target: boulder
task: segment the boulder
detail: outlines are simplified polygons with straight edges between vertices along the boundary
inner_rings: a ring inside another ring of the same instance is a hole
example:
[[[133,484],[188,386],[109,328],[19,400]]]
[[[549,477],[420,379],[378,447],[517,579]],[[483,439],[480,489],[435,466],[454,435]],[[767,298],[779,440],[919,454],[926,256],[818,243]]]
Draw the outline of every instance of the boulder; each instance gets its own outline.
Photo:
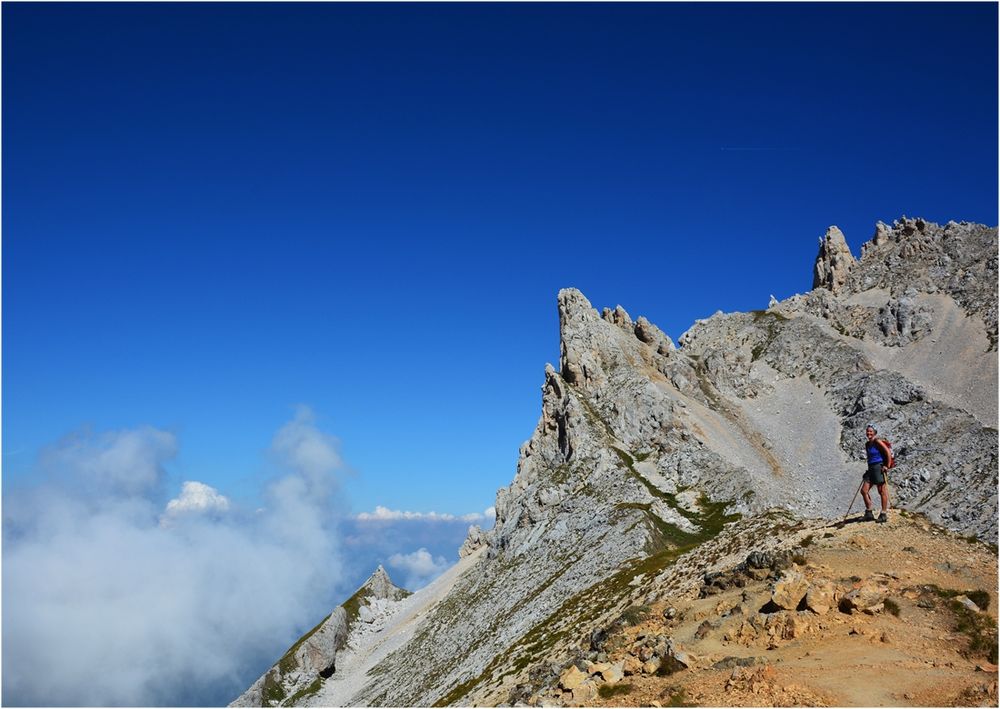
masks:
[[[795,610],[809,589],[809,584],[803,573],[797,571],[786,569],[781,574],[778,580],[773,584],[772,589],[771,601],[779,608],[787,610]]]
[[[563,689],[571,691],[575,690],[588,679],[588,675],[584,672],[578,669],[575,665],[572,665],[562,672],[559,679],[559,684]]]
[[[885,592],[878,586],[870,582],[866,582],[858,588],[854,589],[846,594],[840,599],[839,607],[842,612],[851,613],[858,611],[870,614],[880,611],[885,598]]]
[[[833,584],[829,581],[821,581],[810,585],[805,598],[806,608],[814,613],[818,615],[824,615],[834,606],[834,591]]]
[[[624,661],[620,661],[615,663],[600,663],[593,666],[590,670],[590,675],[598,675],[606,682],[612,684],[620,682],[624,677]]]

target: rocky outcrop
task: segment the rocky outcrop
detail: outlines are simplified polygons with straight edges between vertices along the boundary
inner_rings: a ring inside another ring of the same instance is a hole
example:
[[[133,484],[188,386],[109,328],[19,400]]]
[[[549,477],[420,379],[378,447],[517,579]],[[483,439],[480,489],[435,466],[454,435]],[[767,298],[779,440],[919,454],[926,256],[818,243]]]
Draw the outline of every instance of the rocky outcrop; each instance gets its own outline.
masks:
[[[835,226],[830,226],[824,236],[820,240],[820,250],[815,263],[814,269],[813,288],[824,288],[836,294],[845,284],[855,260],[840,229]]]
[[[864,426],[873,421],[892,442],[900,465],[890,474],[894,504],[916,510],[950,530],[995,542],[997,533],[996,340],[997,230],[975,224],[936,224],[903,218],[890,226],[881,224],[855,261],[841,232],[832,227],[822,241],[813,292],[770,303],[767,310],[716,315],[698,322],[678,339],[680,347],[644,317],[633,318],[620,306],[599,313],[579,290],[563,289],[557,297],[560,333],[559,368],[546,364],[541,391],[541,414],[532,436],[521,448],[514,480],[497,493],[494,529],[472,528],[460,554],[466,569],[441,597],[408,622],[406,639],[385,652],[346,703],[357,705],[491,705],[524,701],[541,685],[553,688],[546,701],[591,703],[599,686],[628,673],[668,673],[702,662],[685,645],[659,643],[613,661],[615,633],[666,597],[690,594],[708,603],[755,584],[768,584],[767,593],[730,604],[719,621],[706,618],[695,629],[702,638],[722,633],[749,647],[766,649],[807,633],[829,614],[880,612],[863,589],[843,588],[836,579],[804,577],[780,542],[811,517],[840,518],[863,473]],[[661,615],[671,624],[682,620],[675,608]]]
[[[464,558],[484,546],[487,542],[486,536],[481,528],[477,525],[470,526],[465,540],[459,550],[459,557]]]
[[[266,672],[242,695],[229,705],[235,707],[267,707],[293,704],[316,690],[322,678],[331,676],[335,670],[336,656],[346,640],[348,632],[347,615],[343,607],[338,607],[321,623],[292,646],[279,661]]]
[[[339,606],[323,621],[300,639],[240,697],[229,705],[235,707],[260,707],[293,706],[315,694],[319,689],[323,680],[332,676],[336,670],[337,653],[345,647],[353,625],[358,622],[371,622],[374,616],[371,608],[387,601],[398,601],[408,596],[409,592],[394,585],[381,564],[372,575],[343,605]]]

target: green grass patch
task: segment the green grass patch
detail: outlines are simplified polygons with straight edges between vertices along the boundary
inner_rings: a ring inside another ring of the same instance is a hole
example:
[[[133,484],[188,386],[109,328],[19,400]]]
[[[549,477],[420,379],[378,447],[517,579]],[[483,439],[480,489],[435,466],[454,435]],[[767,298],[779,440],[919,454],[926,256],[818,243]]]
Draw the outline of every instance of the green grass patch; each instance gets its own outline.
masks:
[[[991,617],[986,614],[978,613],[967,608],[958,601],[953,599],[948,604],[955,615],[956,625],[956,631],[965,635],[969,638],[968,653],[973,656],[986,657],[992,665],[998,663],[998,645],[997,626]]]
[[[282,675],[288,674],[294,671],[298,666],[298,662],[295,656],[296,653],[303,643],[316,633],[320,628],[331,616],[330,614],[293,644],[286,652],[278,662],[278,669]]]
[[[300,700],[317,693],[322,686],[322,678],[317,677],[311,684],[292,695],[288,702],[288,706],[294,706]]]
[[[968,590],[964,591],[955,589],[944,589],[936,585],[929,585],[924,588],[928,589],[940,598],[951,599],[964,595],[974,602],[981,610],[988,610],[991,600],[991,596],[989,592],[981,589],[977,590]]]
[[[610,698],[616,696],[629,694],[632,690],[632,685],[628,683],[621,683],[617,684],[607,684],[601,685],[598,691],[599,696],[603,698]]]
[[[645,605],[631,606],[624,611],[620,617],[627,625],[634,626],[649,618],[651,613],[650,607]]]
[[[897,602],[890,598],[886,598],[883,604],[886,611],[899,618],[900,612],[900,608]]]
[[[775,310],[754,310],[750,312],[756,324],[766,320],[769,317],[779,321],[789,321],[791,318]]]
[[[991,602],[991,597],[988,591],[983,590],[970,591],[966,592],[966,596],[975,603],[978,607],[984,611],[988,610]]]
[[[974,657],[984,657],[994,664],[998,663],[998,632],[996,622],[986,612],[977,612],[965,607],[962,603],[955,599],[959,596],[965,595],[984,611],[988,609],[991,599],[989,592],[982,590],[963,591],[954,589],[943,589],[935,585],[923,587],[940,598],[948,600],[948,608],[953,612],[955,623],[955,631],[967,636],[969,640],[967,654]]]
[[[551,471],[550,476],[551,481],[556,484],[562,484],[568,481],[572,473],[572,469],[570,465],[565,463],[558,466]]]
[[[278,673],[272,669],[265,676],[262,691],[262,698],[265,706],[273,706],[278,704],[288,697],[280,682]]]
[[[801,539],[798,545],[803,548],[808,547],[812,545],[814,541],[814,535],[810,534]]]
[[[805,566],[807,562],[806,558],[803,554],[799,553],[794,553],[791,558],[794,563],[801,566]]]
[[[650,482],[635,469],[633,457],[627,452],[611,445],[612,450],[616,453],[628,471],[638,482],[644,486],[651,496],[664,502],[672,509],[688,520],[696,524],[706,516],[704,512],[688,510],[678,502],[675,494],[664,492]],[[673,528],[682,535],[688,534],[675,527]],[[684,538],[678,538],[677,543],[684,543]],[[704,498],[702,498],[702,507],[704,507]],[[728,506],[729,500],[724,505]]]

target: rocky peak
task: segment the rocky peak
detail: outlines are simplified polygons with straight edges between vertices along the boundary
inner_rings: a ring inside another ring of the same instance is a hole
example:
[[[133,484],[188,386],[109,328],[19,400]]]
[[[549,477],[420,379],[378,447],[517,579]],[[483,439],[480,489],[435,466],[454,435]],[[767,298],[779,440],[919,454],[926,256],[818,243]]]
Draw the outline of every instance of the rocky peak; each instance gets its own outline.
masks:
[[[825,288],[835,293],[841,290],[845,283],[852,266],[856,262],[846,242],[844,235],[838,227],[830,226],[824,236],[819,241],[819,251],[814,268],[813,288]]]
[[[372,574],[358,590],[371,598],[394,600],[399,600],[409,595],[408,591],[395,585],[392,581],[382,565],[380,564]]]

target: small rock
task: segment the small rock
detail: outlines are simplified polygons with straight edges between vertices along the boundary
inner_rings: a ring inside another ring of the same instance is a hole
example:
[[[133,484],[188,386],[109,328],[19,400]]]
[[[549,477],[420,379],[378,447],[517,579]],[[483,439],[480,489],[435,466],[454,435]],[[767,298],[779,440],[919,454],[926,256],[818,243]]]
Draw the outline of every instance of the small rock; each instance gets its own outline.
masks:
[[[851,537],[848,541],[848,543],[856,548],[861,549],[867,549],[870,545],[868,539],[862,535],[858,534]]]
[[[371,608],[367,605],[362,605],[358,610],[358,619],[362,622],[369,624],[373,623],[375,619],[375,615]]]
[[[626,676],[638,674],[642,671],[642,662],[634,656],[628,655],[623,662],[623,671]]]
[[[955,598],[955,600],[968,609],[978,613],[982,611],[981,610],[978,605],[966,596],[964,595],[960,595]]]
[[[660,668],[660,662],[659,658],[654,658],[647,661],[642,665],[642,672],[645,674],[655,674]]]
[[[675,618],[677,614],[677,609],[673,607],[669,607],[663,611],[663,617],[667,620],[671,620]]]

